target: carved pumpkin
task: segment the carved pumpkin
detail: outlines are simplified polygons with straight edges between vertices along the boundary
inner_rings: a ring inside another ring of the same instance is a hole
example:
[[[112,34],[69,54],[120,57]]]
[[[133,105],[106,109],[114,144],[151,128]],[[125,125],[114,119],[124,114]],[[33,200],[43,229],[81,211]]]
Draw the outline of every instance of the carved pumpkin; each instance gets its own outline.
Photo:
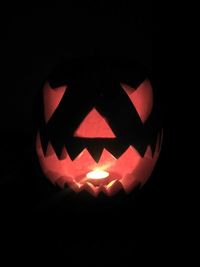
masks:
[[[110,63],[92,60],[85,63],[66,63],[61,66],[49,76],[40,93],[38,105],[38,127],[36,141],[36,150],[42,170],[52,183],[57,184],[62,188],[66,186],[77,192],[85,190],[95,196],[102,192],[110,196],[122,189],[128,193],[136,186],[144,184],[149,177],[159,156],[161,141],[162,130],[157,116],[158,112],[157,105],[153,95],[152,85],[145,72],[137,65],[118,62]]]

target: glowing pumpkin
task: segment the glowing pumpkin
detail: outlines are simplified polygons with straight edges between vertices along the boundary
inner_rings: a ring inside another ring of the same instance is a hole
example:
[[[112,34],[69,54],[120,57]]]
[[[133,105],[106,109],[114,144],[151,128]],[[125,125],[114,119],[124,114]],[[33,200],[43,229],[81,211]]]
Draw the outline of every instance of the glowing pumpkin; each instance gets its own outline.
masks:
[[[67,186],[76,192],[86,190],[96,197],[102,190],[106,195],[110,196],[122,189],[126,192],[130,192],[136,185],[143,185],[150,175],[159,156],[162,130],[157,118],[158,110],[153,95],[152,86],[144,71],[137,65],[117,63],[107,63],[99,61],[90,61],[86,63],[65,63],[49,76],[41,91],[38,106],[38,128],[36,142],[37,153],[42,170],[52,183],[56,184],[63,188]]]

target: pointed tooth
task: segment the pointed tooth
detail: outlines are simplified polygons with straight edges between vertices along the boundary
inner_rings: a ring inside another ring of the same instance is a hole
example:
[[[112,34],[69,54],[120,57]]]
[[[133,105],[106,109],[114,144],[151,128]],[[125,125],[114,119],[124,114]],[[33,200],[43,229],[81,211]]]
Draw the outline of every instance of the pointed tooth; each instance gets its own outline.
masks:
[[[68,154],[67,155],[67,151],[65,147],[65,145],[63,148],[60,156],[59,159],[62,160],[66,159]]]
[[[150,146],[147,146],[147,147],[144,157],[147,158],[152,159],[152,151]]]
[[[97,163],[99,162],[101,156],[103,151],[103,147],[96,145],[95,147],[95,144],[89,144],[88,146],[87,144],[87,149],[90,154]]]
[[[121,143],[123,144],[117,144],[114,142],[112,143],[109,144],[109,143],[105,145],[105,147],[110,153],[111,154],[117,159],[126,151],[129,146],[130,145],[125,144]]]
[[[60,158],[62,151],[63,146],[59,140],[59,142],[52,140],[51,139],[51,143],[55,153],[58,159]]]
[[[137,149],[137,152],[141,155],[139,156],[144,157],[147,147],[147,144],[143,143],[138,144],[140,143],[135,144],[137,143],[133,144],[132,143],[132,148],[133,146],[136,151]]]
[[[73,160],[84,150],[84,146],[78,143],[73,142],[75,143],[73,143],[69,142],[65,144],[65,145],[67,152],[67,153],[71,159],[72,160]]]
[[[71,189],[77,193],[79,193],[82,189],[82,185],[78,183],[74,180],[71,182],[67,182],[67,183]]]
[[[55,154],[55,152],[50,142],[49,141],[47,148],[45,156],[46,157],[53,156],[51,155]]]
[[[99,188],[99,193],[103,192],[105,195],[109,195],[107,193],[107,189],[105,185],[100,185]]]
[[[112,181],[108,184],[106,186],[107,188],[111,188],[113,185],[114,184],[115,184],[117,180],[114,180]]]
[[[98,194],[98,188],[92,185],[92,184],[88,182],[84,184],[82,188],[83,189],[85,190],[94,196],[97,196]]]
[[[111,196],[115,194],[122,189],[123,189],[121,182],[118,180],[114,180],[114,181],[109,183],[106,187],[106,194],[109,196]]]

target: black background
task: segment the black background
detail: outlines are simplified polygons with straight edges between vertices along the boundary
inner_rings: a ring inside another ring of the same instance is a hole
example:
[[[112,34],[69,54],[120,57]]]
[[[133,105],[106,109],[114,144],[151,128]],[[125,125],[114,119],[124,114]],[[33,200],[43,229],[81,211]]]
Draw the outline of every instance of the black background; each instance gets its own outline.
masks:
[[[64,260],[66,266],[70,266],[74,263],[85,266],[98,264],[105,267],[106,262],[126,266],[131,266],[137,261],[154,259],[158,261],[165,262],[178,255],[184,237],[180,231],[180,221],[179,214],[182,208],[182,200],[177,189],[181,179],[177,164],[178,145],[177,120],[180,111],[177,110],[177,101],[181,89],[172,85],[173,75],[171,66],[176,63],[171,61],[170,48],[173,43],[170,38],[169,29],[164,26],[162,16],[162,8],[158,13],[149,0],[147,4],[142,1],[138,3],[108,5],[104,4],[90,4],[90,8],[83,6],[70,6],[49,8],[5,9],[2,18],[2,36],[1,63],[2,67],[0,116],[1,128],[1,141],[0,145],[1,153],[1,235],[2,255],[12,255],[16,259],[25,259],[25,255],[31,260],[43,255],[47,261],[53,257]],[[32,137],[34,100],[40,86],[54,67],[63,59],[84,58],[92,55],[135,58],[146,67],[156,80],[160,93],[160,99],[163,109],[163,119],[164,135],[162,152],[152,176],[144,188],[127,196],[121,193],[110,199],[103,196],[95,199],[86,194],[78,195],[62,191],[52,186],[43,176],[40,171],[35,157]]]

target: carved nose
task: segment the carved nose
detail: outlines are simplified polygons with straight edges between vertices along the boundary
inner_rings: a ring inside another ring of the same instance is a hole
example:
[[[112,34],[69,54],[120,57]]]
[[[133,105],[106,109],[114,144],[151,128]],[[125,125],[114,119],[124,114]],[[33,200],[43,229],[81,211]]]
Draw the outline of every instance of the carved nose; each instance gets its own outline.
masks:
[[[75,132],[74,136],[78,137],[87,138],[114,138],[116,137],[113,132],[105,118],[94,108],[93,108],[84,119],[81,123],[80,125]]]

